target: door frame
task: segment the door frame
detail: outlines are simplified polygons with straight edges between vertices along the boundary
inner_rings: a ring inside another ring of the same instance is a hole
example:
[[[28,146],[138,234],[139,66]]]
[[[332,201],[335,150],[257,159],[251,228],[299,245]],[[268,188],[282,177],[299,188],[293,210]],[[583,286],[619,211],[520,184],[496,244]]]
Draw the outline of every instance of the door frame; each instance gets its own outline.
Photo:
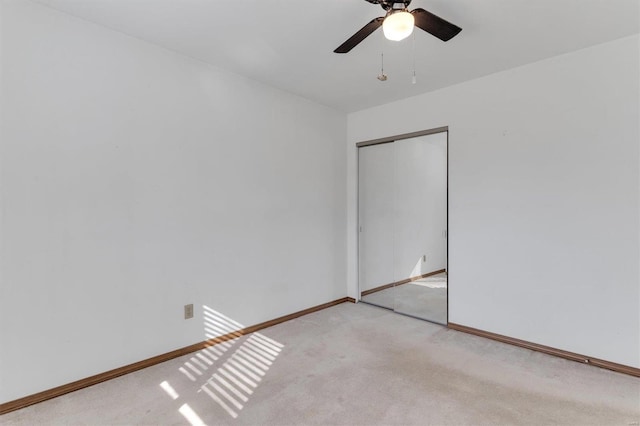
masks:
[[[356,270],[357,286],[357,290],[356,301],[361,302],[368,303],[361,300],[360,277],[360,196],[360,153],[359,148],[376,145],[396,142],[405,139],[446,132],[446,213],[446,248],[445,252],[446,258],[447,288],[447,306],[446,310],[447,314],[446,327],[449,323],[449,289],[450,281],[449,276],[450,272],[449,267],[449,170],[449,125],[435,128],[369,140],[358,142],[356,144],[356,196],[357,200],[356,205],[356,233],[357,237],[356,252],[357,266]],[[426,321],[433,322],[422,318],[418,318]],[[403,313],[394,311],[395,312],[404,315]]]

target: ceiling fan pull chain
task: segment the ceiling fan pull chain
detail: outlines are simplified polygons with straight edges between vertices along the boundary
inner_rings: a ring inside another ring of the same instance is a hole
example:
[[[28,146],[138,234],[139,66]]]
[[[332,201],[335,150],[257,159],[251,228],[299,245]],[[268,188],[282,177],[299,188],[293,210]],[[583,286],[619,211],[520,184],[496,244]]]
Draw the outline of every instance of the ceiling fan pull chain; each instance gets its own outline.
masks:
[[[382,51],[381,56],[381,74],[377,76],[377,79],[381,81],[386,81],[388,77],[384,73],[384,54]]]
[[[416,72],[416,65],[415,46],[415,32],[413,33],[412,46],[413,66],[413,73],[412,80],[412,84],[416,84],[417,83]]]

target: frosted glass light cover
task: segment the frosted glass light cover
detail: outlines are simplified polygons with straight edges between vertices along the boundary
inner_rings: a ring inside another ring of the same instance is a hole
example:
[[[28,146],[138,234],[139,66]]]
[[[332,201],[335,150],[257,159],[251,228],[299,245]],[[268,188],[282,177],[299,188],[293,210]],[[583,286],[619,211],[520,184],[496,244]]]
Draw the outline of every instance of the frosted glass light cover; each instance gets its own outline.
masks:
[[[400,41],[412,34],[415,23],[413,15],[406,11],[398,11],[386,17],[383,22],[383,31],[386,38],[395,41]]]

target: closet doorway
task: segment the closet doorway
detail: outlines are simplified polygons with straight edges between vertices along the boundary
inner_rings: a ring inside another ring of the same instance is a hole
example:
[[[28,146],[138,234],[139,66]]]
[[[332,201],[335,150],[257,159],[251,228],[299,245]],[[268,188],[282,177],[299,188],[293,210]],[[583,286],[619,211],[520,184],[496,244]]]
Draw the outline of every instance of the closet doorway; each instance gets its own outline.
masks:
[[[358,143],[358,264],[360,301],[390,309],[403,314],[441,324],[447,324],[448,270],[447,266],[448,238],[448,127],[435,129],[366,142]]]

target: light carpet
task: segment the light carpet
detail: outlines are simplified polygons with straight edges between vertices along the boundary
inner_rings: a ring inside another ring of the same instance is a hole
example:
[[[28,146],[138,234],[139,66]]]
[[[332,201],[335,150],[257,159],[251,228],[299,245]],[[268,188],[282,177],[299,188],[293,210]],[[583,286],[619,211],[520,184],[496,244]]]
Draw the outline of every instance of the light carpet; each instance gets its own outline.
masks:
[[[522,425],[637,425],[640,420],[640,379],[462,333],[365,304],[344,303],[261,331],[215,348],[179,358],[82,390],[1,416],[2,425],[127,425],[131,424],[164,425],[208,424],[213,425]]]

